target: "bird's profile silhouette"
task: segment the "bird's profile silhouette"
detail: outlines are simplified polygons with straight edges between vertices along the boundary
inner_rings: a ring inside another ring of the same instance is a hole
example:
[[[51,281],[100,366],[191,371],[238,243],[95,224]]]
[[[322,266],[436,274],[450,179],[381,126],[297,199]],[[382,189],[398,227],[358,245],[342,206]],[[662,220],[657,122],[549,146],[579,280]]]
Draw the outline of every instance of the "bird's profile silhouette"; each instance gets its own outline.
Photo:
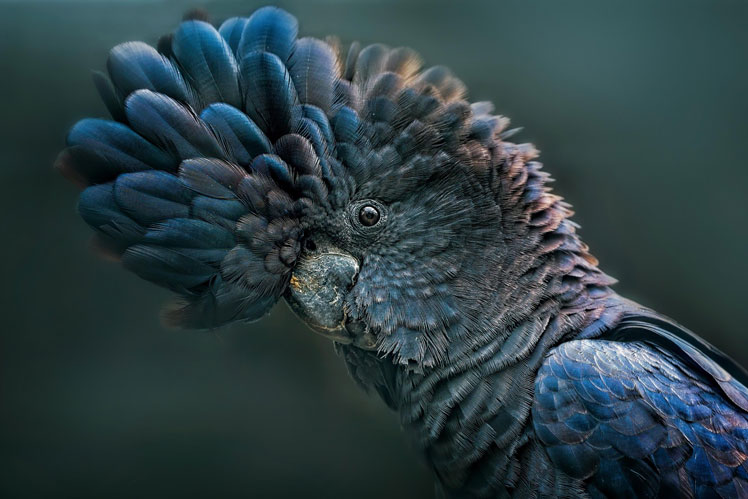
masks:
[[[297,19],[281,9],[266,6],[246,18],[230,18],[217,29],[203,20],[188,20],[154,47],[136,41],[116,46],[108,56],[108,77],[98,73],[94,81],[113,119],[83,119],[72,128],[56,166],[82,187],[79,214],[96,230],[97,247],[143,278],[175,291],[182,300],[164,313],[167,323],[189,328],[212,328],[236,321],[258,320],[283,297],[307,324],[332,339],[357,383],[376,392],[399,414],[403,426],[435,471],[440,492],[449,497],[748,497],[748,375],[731,360],[675,322],[618,295],[577,233],[569,205],[553,193],[532,145],[512,143],[507,119],[493,114],[491,103],[465,101],[465,86],[444,67],[425,68],[412,49],[353,44],[344,52],[336,42],[298,36]]]

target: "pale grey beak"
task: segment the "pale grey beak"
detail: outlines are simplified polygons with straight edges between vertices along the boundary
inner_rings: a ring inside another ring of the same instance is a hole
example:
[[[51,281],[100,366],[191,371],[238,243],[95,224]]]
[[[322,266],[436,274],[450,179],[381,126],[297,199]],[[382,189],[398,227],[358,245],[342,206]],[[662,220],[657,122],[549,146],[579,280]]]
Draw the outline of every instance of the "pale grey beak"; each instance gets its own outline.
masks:
[[[316,331],[339,342],[350,343],[352,339],[345,329],[347,316],[345,306],[345,296],[355,282],[359,269],[359,262],[350,255],[336,252],[322,252],[320,253],[303,255],[296,264],[285,297],[292,310],[307,324]]]

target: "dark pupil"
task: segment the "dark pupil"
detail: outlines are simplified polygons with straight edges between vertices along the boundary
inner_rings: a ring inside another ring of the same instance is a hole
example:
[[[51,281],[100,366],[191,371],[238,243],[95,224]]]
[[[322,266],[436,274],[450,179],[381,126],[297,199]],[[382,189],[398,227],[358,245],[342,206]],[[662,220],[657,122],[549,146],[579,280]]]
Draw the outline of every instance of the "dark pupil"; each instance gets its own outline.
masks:
[[[359,213],[359,219],[361,224],[365,226],[373,226],[379,221],[380,217],[379,211],[373,206],[368,205],[363,207],[362,207]]]

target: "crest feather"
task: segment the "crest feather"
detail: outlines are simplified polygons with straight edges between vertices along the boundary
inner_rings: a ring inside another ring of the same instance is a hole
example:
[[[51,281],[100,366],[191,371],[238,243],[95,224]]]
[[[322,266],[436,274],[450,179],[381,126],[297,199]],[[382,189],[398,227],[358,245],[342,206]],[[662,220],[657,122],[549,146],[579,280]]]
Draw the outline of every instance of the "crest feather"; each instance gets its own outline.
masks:
[[[234,320],[254,320],[266,313],[285,291],[300,247],[308,217],[320,217],[347,204],[354,191],[392,200],[462,160],[491,166],[499,134],[507,125],[484,106],[471,108],[461,101],[465,86],[442,66],[421,71],[422,60],[413,50],[376,44],[362,48],[354,42],[343,57],[336,43],[310,38],[298,38],[297,19],[281,9],[265,6],[246,18],[228,18],[218,29],[198,18],[183,22],[173,34],[161,38],[158,50],[141,42],[130,42],[113,47],[107,62],[108,77],[98,72],[93,79],[114,120],[84,119],[74,126],[56,165],[67,176],[86,188],[80,196],[79,212],[113,254],[122,258],[124,266],[146,279],[178,292],[183,301],[164,314],[168,324],[209,329]],[[379,346],[404,361],[431,358],[443,347],[449,332],[413,342],[415,319],[382,311],[381,318],[388,326]],[[426,303],[419,313],[431,321],[443,313]],[[511,189],[522,182],[521,176],[514,176]]]

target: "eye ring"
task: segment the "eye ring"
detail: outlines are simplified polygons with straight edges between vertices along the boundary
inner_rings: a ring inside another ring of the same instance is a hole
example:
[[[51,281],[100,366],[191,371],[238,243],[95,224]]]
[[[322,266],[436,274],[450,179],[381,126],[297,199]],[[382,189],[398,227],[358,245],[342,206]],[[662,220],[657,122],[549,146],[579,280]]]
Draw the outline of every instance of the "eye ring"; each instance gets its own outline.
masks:
[[[381,218],[380,212],[378,208],[372,204],[366,204],[361,206],[358,212],[358,219],[360,224],[365,227],[371,227],[376,225],[380,222]]]
[[[348,207],[348,215],[350,223],[355,231],[363,235],[368,237],[380,232],[387,224],[389,217],[388,208],[380,202],[374,199],[364,199],[355,201]]]

